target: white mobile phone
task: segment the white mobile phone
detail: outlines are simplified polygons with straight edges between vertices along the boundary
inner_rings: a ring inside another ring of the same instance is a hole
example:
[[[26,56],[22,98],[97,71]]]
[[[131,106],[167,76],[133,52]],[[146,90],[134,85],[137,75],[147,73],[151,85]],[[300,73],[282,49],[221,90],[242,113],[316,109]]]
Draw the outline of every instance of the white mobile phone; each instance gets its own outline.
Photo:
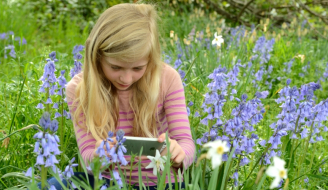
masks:
[[[125,139],[126,137],[126,141],[123,144],[127,150],[128,151],[124,154],[129,155],[134,154],[139,155],[140,153],[141,147],[143,147],[142,155],[151,156],[155,156],[156,154],[156,150],[158,150],[161,152],[166,147],[166,143],[165,142],[161,143],[157,141],[159,140],[157,138],[137,137],[128,136],[124,136]]]

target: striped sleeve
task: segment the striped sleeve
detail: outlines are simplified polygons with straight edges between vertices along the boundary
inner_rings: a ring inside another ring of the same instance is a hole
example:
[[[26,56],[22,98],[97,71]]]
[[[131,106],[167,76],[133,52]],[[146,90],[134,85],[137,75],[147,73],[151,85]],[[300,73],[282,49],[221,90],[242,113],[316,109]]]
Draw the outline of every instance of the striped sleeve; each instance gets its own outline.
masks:
[[[85,118],[83,114],[81,114],[79,120],[78,118],[79,125],[77,125],[72,117],[73,125],[79,151],[86,165],[93,159],[93,153],[95,149],[96,141],[95,137],[94,139],[92,135],[92,134],[87,132],[85,122]],[[70,113],[73,116],[75,111],[76,109],[76,105],[72,105],[75,99],[75,90],[77,85],[81,78],[80,79],[80,74],[76,76],[67,84],[66,91],[66,97]]]
[[[193,163],[195,150],[195,145],[191,133],[186,106],[185,99],[184,90],[180,76],[173,68],[169,68],[174,71],[171,78],[170,76],[171,81],[168,81],[167,86],[167,91],[164,98],[163,103],[166,118],[168,126],[168,133],[170,138],[176,140],[185,152],[186,156],[183,162],[184,167],[187,168]]]

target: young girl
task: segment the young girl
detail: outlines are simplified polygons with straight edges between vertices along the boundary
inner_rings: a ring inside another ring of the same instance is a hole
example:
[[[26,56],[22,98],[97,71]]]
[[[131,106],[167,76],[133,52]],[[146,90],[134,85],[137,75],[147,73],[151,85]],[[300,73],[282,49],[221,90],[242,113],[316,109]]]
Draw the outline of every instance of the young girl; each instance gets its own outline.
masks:
[[[124,130],[126,136],[155,137],[162,143],[165,139],[165,132],[168,132],[168,137],[171,144],[170,151],[172,155],[172,169],[188,168],[194,160],[195,147],[191,134],[185,103],[184,91],[180,76],[172,67],[161,61],[161,53],[157,23],[157,14],[153,6],[145,4],[119,4],[108,9],[101,15],[91,32],[86,42],[86,48],[83,72],[75,76],[68,84],[66,90],[68,104],[72,115],[75,133],[79,150],[86,164],[96,156],[95,152],[97,147],[110,131]],[[142,156],[140,161],[137,157],[134,163],[141,161],[143,183],[149,187],[156,186],[157,176],[153,175],[153,169],[144,168],[151,162],[146,156]],[[125,176],[126,183],[139,186],[138,167],[134,167],[130,177],[130,172]],[[105,178],[110,178],[110,172],[105,172],[101,175]],[[130,166],[121,166],[122,170],[130,171]],[[171,169],[171,183],[175,182],[174,175]],[[130,156],[125,156],[126,160],[130,162]],[[168,150],[164,150],[161,154],[166,155]]]

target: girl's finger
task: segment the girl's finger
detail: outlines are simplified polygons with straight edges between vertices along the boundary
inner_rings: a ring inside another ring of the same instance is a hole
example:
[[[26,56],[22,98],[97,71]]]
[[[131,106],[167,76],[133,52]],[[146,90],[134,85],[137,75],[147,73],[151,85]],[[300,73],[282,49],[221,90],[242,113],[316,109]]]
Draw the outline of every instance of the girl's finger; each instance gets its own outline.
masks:
[[[166,137],[165,135],[167,134],[163,133],[158,137],[158,142],[165,142],[163,141],[167,138]]]
[[[178,154],[176,158],[175,156],[175,159],[173,161],[178,164],[182,163],[185,158],[185,153],[182,149],[179,154]]]

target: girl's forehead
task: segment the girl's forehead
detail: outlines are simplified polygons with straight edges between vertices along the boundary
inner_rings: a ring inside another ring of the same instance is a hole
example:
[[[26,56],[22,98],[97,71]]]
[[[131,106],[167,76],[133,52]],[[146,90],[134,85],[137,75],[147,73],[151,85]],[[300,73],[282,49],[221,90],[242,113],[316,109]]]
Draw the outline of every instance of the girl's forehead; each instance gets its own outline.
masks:
[[[102,62],[105,63],[112,65],[123,67],[135,67],[147,65],[147,64],[149,60],[149,56],[145,56],[139,59],[133,60],[131,62],[127,62],[116,59],[117,58],[107,57],[103,56],[102,58]]]

